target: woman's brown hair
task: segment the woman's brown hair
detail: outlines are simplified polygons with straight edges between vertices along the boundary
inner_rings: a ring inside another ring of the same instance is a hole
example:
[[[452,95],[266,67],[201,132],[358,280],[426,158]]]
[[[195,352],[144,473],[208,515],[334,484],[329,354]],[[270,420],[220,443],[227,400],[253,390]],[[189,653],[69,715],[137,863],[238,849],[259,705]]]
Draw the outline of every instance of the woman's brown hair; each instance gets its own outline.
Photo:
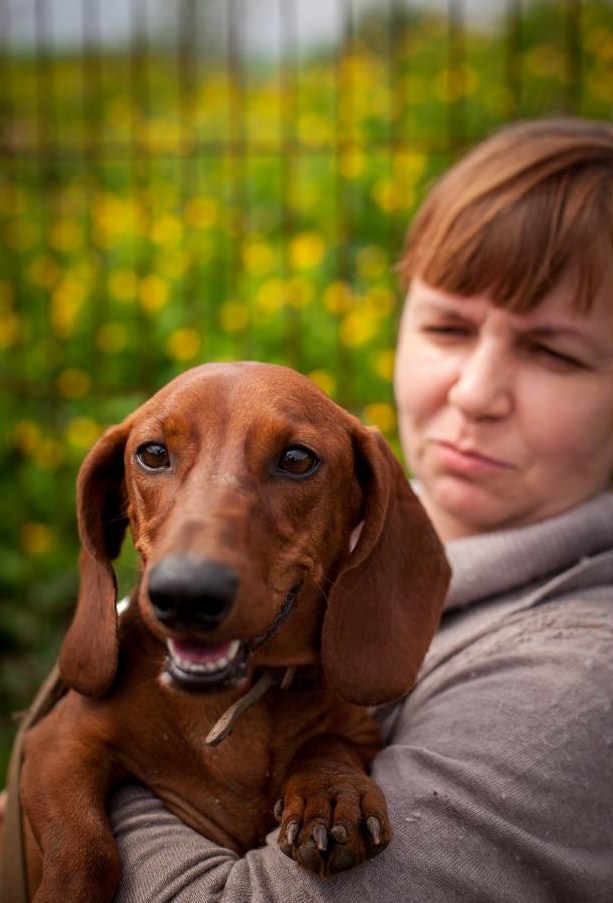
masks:
[[[412,224],[399,270],[407,284],[414,275],[435,287],[460,295],[489,294],[495,303],[520,313],[531,309],[552,289],[564,273],[571,272],[576,278],[576,309],[588,310],[613,254],[613,124],[572,118],[524,121],[505,127],[467,154],[434,185]]]

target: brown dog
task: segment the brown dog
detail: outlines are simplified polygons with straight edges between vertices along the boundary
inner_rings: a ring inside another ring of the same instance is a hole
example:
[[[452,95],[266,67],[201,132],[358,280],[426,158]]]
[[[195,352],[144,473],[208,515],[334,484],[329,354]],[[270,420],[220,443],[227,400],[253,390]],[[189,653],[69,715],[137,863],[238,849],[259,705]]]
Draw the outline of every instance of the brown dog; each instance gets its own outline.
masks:
[[[354,866],[381,851],[392,837],[384,797],[365,770],[380,744],[376,727],[364,706],[393,700],[410,690],[437,624],[448,581],[448,567],[434,530],[384,440],[333,403],[307,379],[283,367],[246,363],[203,365],[178,377],[119,425],[107,431],[86,458],[78,478],[78,516],[82,542],[80,595],[76,614],[60,653],[60,670],[68,691],[48,715],[26,733],[21,789],[27,829],[29,882],[37,903],[112,900],[121,868],[104,807],[111,787],[131,776],[147,785],[182,820],[217,843],[240,852],[260,844],[278,816],[281,850],[321,876]],[[113,566],[128,525],[141,562],[139,582],[118,624]]]

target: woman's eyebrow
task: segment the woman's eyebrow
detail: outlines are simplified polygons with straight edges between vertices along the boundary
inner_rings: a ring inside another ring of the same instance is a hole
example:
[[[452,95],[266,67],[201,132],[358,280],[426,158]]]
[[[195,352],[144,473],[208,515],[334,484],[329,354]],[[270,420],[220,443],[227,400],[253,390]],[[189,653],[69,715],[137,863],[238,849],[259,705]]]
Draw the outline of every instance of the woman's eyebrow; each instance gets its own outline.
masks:
[[[589,341],[589,337],[584,335],[581,331],[565,325],[540,325],[526,324],[522,327],[522,331],[528,332],[539,337],[549,338],[564,337],[577,338],[581,340]]]
[[[417,305],[419,310],[425,313],[433,313],[460,320],[467,320],[471,319],[471,314],[467,311],[459,309],[450,302],[443,299],[428,298],[423,300]]]
[[[522,331],[526,331],[538,336],[547,337],[558,337],[576,339],[591,344],[597,340],[598,336],[585,331],[572,325],[551,323],[549,324],[532,324],[528,323],[521,326]]]

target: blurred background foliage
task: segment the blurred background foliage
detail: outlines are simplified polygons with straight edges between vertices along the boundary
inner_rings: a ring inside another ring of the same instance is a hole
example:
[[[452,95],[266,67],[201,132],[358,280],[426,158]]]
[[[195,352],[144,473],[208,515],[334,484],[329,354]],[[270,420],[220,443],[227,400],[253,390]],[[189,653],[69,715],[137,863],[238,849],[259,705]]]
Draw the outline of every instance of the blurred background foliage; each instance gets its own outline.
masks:
[[[77,545],[73,486],[80,461],[105,426],[118,420],[177,372],[201,361],[249,358],[289,364],[308,374],[336,399],[396,441],[391,386],[396,326],[402,298],[395,272],[407,226],[428,185],[465,148],[507,120],[569,112],[609,119],[613,100],[613,35],[610,3],[588,0],[491,1],[486,17],[459,2],[417,4],[395,0],[311,0],[308,14],[336,17],[327,31],[303,40],[306,4],[301,0],[199,1],[114,0],[108,7],[124,24],[114,31],[95,0],[0,0],[0,433],[2,518],[0,524],[0,779],[14,727],[10,714],[25,707],[55,655],[75,598]],[[127,589],[136,566],[129,552],[120,562],[121,586]]]

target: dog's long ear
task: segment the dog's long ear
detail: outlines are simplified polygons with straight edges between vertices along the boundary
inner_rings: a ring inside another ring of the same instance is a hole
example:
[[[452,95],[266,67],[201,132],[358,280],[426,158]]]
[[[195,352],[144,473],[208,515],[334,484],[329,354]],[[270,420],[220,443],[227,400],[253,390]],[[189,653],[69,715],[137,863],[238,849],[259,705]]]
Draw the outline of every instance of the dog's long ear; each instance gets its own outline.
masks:
[[[366,705],[383,703],[400,697],[411,688],[438,624],[451,572],[441,544],[429,519],[409,485],[401,467],[387,444],[377,431],[359,427],[356,436],[357,468],[364,495],[364,522],[356,547],[348,556],[329,595],[322,635],[322,660],[328,683],[348,701]]]
[[[116,674],[118,653],[116,604],[117,591],[116,581],[111,562],[119,553],[128,522],[126,510],[127,504],[124,477],[123,455],[128,432],[127,425],[122,424],[108,430],[93,447],[82,464],[77,481],[77,507],[79,530],[82,546],[80,558],[80,582],[77,609],[61,648],[59,662],[61,675],[68,686],[87,696],[101,696],[108,689]]]

